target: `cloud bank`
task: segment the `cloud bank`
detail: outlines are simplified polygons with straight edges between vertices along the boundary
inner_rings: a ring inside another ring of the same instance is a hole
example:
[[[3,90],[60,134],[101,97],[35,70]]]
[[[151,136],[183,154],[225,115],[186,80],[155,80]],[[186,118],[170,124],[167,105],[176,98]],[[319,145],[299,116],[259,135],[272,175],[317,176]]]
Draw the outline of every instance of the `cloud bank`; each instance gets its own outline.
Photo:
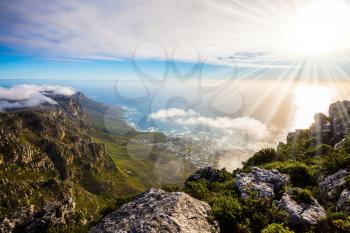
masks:
[[[13,0],[0,2],[0,43],[17,48],[25,49],[36,54],[41,53],[57,58],[61,57],[111,60],[129,58],[172,60],[207,61],[232,64],[233,56],[238,65],[248,66],[253,62],[256,66],[271,67],[276,61],[280,61],[282,57],[266,59],[266,54],[275,50],[283,39],[281,30],[288,29],[286,21],[300,7],[301,1],[279,0],[222,1],[206,0],[148,0],[130,0],[126,1],[116,0],[90,1],[79,0],[75,1],[65,0],[39,1]],[[254,53],[265,55],[258,59],[249,55]],[[238,52],[243,55],[243,59],[239,56],[232,55]]]
[[[233,118],[225,117],[210,117],[204,116],[199,113],[192,110],[186,110],[175,108],[170,108],[168,109],[162,109],[149,115],[149,117],[157,124],[168,124],[170,128],[185,132],[180,134],[185,136],[188,135],[195,138],[199,134],[200,136],[203,132],[207,132],[205,135],[211,139],[214,143],[211,148],[215,151],[221,151],[221,156],[217,162],[219,167],[224,167],[230,170],[241,167],[243,161],[246,161],[255,152],[260,149],[268,147],[274,147],[278,140],[272,136],[280,133],[276,128],[270,127],[255,119],[248,117]],[[159,128],[165,128],[159,125]]]
[[[0,111],[4,111],[8,109],[13,109],[31,107],[37,107],[43,104],[56,104],[56,101],[49,97],[49,95],[63,95],[68,96],[72,95],[76,92],[73,88],[65,86],[47,85],[16,85],[12,87],[6,88],[0,87]]]
[[[222,140],[232,142],[228,146],[239,148],[253,148],[258,144],[265,144],[271,140],[271,132],[265,124],[255,119],[248,117],[233,118],[225,117],[206,117],[192,110],[186,110],[174,108],[170,108],[168,109],[162,109],[154,113],[149,114],[151,119],[175,125],[175,126],[190,127],[195,132],[199,127],[216,135],[220,135]]]

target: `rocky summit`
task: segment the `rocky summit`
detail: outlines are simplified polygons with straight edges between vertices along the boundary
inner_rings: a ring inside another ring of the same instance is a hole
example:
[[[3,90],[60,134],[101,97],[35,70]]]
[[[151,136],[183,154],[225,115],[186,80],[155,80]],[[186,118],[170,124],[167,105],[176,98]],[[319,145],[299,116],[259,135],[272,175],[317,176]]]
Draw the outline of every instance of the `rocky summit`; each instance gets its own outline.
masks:
[[[122,206],[121,208],[103,218],[96,226],[92,228],[91,233],[123,233],[132,232],[155,233],[159,232],[178,233],[192,233],[196,232],[207,233],[215,233],[219,230],[208,222],[208,217],[211,209],[208,204],[193,198],[187,194],[180,192],[173,192],[169,193],[159,189],[150,189],[150,190],[139,195],[131,202]]]
[[[317,113],[314,118],[315,122],[309,127],[310,136],[315,139],[320,143],[331,144],[335,145],[336,143],[340,142],[349,131],[350,125],[350,120],[349,116],[350,112],[350,101],[338,101],[338,102],[331,104],[329,108],[329,117],[322,113]]]

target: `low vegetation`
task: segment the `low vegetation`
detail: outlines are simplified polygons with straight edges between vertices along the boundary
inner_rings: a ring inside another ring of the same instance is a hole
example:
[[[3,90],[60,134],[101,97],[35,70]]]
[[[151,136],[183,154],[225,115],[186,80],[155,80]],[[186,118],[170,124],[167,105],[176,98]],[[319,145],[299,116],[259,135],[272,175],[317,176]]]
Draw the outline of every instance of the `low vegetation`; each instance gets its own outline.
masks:
[[[310,136],[307,130],[302,130],[287,141],[287,143],[280,143],[277,149],[268,148],[259,151],[246,161],[242,169],[238,169],[230,173],[226,172],[226,178],[212,183],[205,179],[186,182],[184,191],[196,198],[203,200],[210,204],[212,208],[212,221],[218,221],[220,226],[221,232],[258,232],[271,233],[279,232],[283,233],[298,232],[350,232],[350,217],[344,213],[336,212],[335,204],[337,203],[324,201],[320,196],[318,184],[318,178],[332,174],[342,169],[350,168],[350,140],[348,136],[336,150],[329,144],[317,144]],[[327,218],[322,220],[320,223],[307,229],[299,228],[289,225],[288,214],[282,211],[276,207],[275,203],[268,199],[250,198],[242,199],[234,184],[235,180],[235,174],[242,172],[250,172],[254,166],[269,170],[275,169],[282,173],[290,175],[291,184],[285,188],[294,200],[299,203],[312,204],[317,199],[327,209]],[[350,182],[349,175],[345,179],[348,186]]]

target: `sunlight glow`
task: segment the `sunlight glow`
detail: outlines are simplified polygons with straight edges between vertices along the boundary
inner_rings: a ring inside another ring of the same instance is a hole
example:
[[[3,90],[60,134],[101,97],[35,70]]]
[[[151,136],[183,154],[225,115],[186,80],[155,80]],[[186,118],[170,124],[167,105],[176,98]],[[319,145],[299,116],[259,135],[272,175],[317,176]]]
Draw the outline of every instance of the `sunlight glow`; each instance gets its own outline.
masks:
[[[310,86],[304,85],[296,88],[294,95],[294,103],[296,110],[292,118],[292,123],[290,127],[291,130],[297,129],[308,128],[313,121],[314,114],[320,112],[327,113],[329,105],[332,101],[333,97],[333,90],[323,86]]]
[[[350,19],[350,10],[349,3],[341,0],[333,0],[329,1],[313,1],[306,5],[300,8],[295,16],[291,18],[290,27],[287,28],[288,32],[286,34],[286,48],[288,53],[298,56],[315,56],[332,54],[344,49],[348,42],[350,37],[350,29],[349,25]]]

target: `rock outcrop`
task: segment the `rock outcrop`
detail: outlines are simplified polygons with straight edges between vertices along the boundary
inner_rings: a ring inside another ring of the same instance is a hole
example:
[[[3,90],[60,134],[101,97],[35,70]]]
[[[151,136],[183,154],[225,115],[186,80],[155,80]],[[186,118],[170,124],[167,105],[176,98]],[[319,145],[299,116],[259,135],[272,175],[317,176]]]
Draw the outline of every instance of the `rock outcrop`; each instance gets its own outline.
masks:
[[[330,105],[329,110],[329,114],[330,122],[332,126],[333,140],[335,143],[340,141],[348,131],[350,126],[350,101],[345,100],[347,101],[339,101]]]
[[[290,182],[289,176],[281,173],[276,170],[267,170],[261,169],[257,167],[253,167],[252,172],[250,173],[240,173],[236,175],[236,185],[241,193],[242,197],[246,198],[251,195],[256,195],[260,197],[267,197],[274,198],[277,191],[281,189]]]
[[[348,174],[347,170],[342,169],[337,172],[333,174],[326,177],[319,182],[319,185],[321,197],[326,199],[332,201],[336,200],[344,189],[345,189],[346,185],[346,183],[345,178]]]
[[[329,144],[334,146],[338,143],[341,142],[345,135],[349,132],[350,126],[350,101],[339,101],[330,105],[329,110],[328,116],[322,113],[315,114],[314,118],[314,122],[307,130],[309,135],[311,139],[313,139],[315,144]],[[291,132],[287,137],[287,142],[298,136],[300,133],[306,131],[298,129],[294,132]]]
[[[46,204],[43,209],[39,211],[35,211],[33,205],[26,207],[22,207],[19,211],[14,213],[10,216],[3,219],[0,223],[0,233],[25,232],[30,233],[41,232],[45,231],[49,226],[65,225],[68,221],[72,221],[71,218],[74,213],[75,209],[75,202],[71,198],[67,198],[61,202],[54,202]]]
[[[324,179],[320,181],[319,185],[321,197],[327,200],[332,202],[336,202],[336,210],[338,211],[342,211],[348,214],[350,214],[350,191],[347,186],[346,178],[349,174],[348,170],[342,169],[337,172],[324,178]]]
[[[91,229],[91,233],[102,233],[106,232],[115,233],[140,232],[147,233],[165,232],[172,233],[185,233],[202,232],[200,233],[218,232],[217,228],[209,224],[207,220],[210,210],[209,205],[201,201],[195,199],[185,193],[177,192],[170,193],[157,189],[150,189],[150,190],[141,194],[133,201],[120,207],[119,209],[103,218],[98,224]]]
[[[326,215],[325,209],[318,203],[316,199],[312,199],[312,203],[305,203],[295,200],[290,194],[286,192],[279,201],[276,201],[279,207],[289,213],[290,219],[291,224],[296,226],[301,225],[305,226],[314,225],[321,221]]]
[[[328,117],[325,114],[321,113],[317,113],[314,117],[315,123],[312,124],[309,129],[310,136],[316,140],[316,142],[321,143],[319,144],[324,143],[328,144],[331,142],[332,134],[332,126],[330,122]]]

